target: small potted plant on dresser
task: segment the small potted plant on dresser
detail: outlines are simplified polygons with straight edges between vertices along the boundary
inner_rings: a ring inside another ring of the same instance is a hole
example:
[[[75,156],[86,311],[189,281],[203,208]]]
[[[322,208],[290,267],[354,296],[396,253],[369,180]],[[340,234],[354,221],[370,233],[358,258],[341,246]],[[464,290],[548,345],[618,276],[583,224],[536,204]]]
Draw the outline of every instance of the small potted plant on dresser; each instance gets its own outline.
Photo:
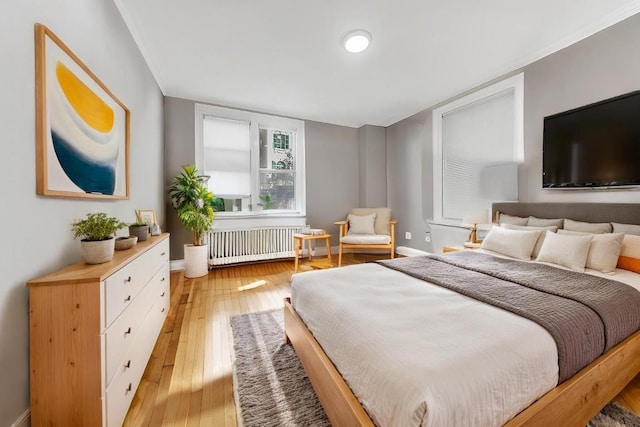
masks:
[[[175,177],[169,188],[169,195],[173,206],[177,211],[178,218],[188,231],[193,233],[193,243],[184,245],[185,277],[200,277],[208,274],[208,267],[207,246],[203,238],[211,227],[215,214],[211,205],[214,195],[208,190],[207,183],[209,177],[198,174],[197,169],[192,165],[184,165],[180,174]]]
[[[129,235],[138,237],[138,242],[141,242],[147,240],[149,232],[149,225],[145,223],[140,223],[138,222],[136,223],[129,224]]]
[[[98,213],[88,213],[85,219],[78,219],[73,222],[71,226],[74,233],[74,238],[81,237],[81,249],[83,258],[87,264],[98,264],[108,262],[113,258],[115,244],[114,233],[127,225],[114,217],[107,217],[106,213],[100,212]]]

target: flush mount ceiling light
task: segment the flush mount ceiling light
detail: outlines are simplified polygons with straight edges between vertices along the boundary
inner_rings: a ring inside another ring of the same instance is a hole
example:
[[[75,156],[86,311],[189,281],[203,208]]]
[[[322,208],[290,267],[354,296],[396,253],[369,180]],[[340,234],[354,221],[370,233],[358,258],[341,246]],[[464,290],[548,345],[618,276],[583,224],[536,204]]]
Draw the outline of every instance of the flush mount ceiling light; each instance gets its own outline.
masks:
[[[349,32],[342,37],[341,41],[341,45],[349,52],[354,53],[358,53],[364,51],[369,45],[371,41],[372,37],[370,33],[366,30],[358,29]]]

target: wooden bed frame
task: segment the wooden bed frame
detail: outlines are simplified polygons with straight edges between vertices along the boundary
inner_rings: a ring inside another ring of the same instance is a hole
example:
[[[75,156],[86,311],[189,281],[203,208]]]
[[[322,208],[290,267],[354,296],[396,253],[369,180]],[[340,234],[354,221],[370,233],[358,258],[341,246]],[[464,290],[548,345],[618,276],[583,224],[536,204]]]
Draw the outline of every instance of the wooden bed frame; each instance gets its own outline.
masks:
[[[638,331],[598,358],[567,381],[552,389],[504,425],[508,427],[523,426],[542,426],[557,425],[582,427],[624,388],[640,371],[640,331]],[[303,365],[313,387],[333,426],[375,426],[369,416],[291,304],[290,298],[286,298],[284,307],[285,339],[293,345]],[[637,212],[640,208],[640,204],[616,204],[615,210],[625,207],[623,214],[628,215],[630,210]],[[549,211],[547,203],[546,215],[536,215],[543,218],[571,217],[573,216],[556,216],[553,208]],[[522,206],[516,203],[501,203],[498,210],[511,214],[507,205]],[[586,204],[556,204],[561,210],[570,205],[584,209]],[[592,218],[575,218],[586,222]],[[634,216],[635,223],[640,216]],[[494,204],[494,212],[499,207]],[[615,217],[609,221],[618,221]]]

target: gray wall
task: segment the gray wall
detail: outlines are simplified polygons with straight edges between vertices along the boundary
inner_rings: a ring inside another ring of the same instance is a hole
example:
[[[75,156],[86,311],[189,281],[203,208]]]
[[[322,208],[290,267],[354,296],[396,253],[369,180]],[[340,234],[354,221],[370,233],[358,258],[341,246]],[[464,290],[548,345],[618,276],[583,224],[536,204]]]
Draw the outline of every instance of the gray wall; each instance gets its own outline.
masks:
[[[0,161],[2,165],[2,205],[0,217],[3,226],[3,249],[0,264],[2,279],[0,290],[0,367],[1,376],[0,399],[0,426],[10,426],[29,406],[29,392],[28,291],[24,283],[28,280],[81,260],[79,241],[74,241],[69,223],[89,212],[103,211],[130,223],[135,220],[135,209],[155,209],[160,222],[164,222],[162,95],[113,2],[101,0],[39,0],[4,1],[0,7],[0,45],[2,70],[0,108]],[[35,190],[35,123],[34,26],[36,22],[45,24],[65,42],[72,50],[131,111],[130,188],[131,200],[115,201],[78,200],[37,196]]]
[[[359,184],[358,129],[310,121],[305,121],[305,148],[307,223],[316,228],[325,228],[332,236],[332,244],[338,245],[337,229],[333,222],[345,219],[348,211],[359,204]],[[165,152],[166,156],[165,175],[165,182],[167,185],[184,164],[193,164],[195,160],[195,101],[169,97],[165,97]],[[190,236],[177,219],[174,209],[167,203],[167,230],[172,233],[171,250],[171,259],[178,260],[183,258],[183,244],[190,242]]]
[[[384,127],[369,125],[365,125],[358,129],[359,169],[359,207],[387,207],[386,156],[386,131]]]
[[[640,15],[636,15],[620,23],[536,62],[485,84],[475,90],[507,77],[520,71],[524,71],[525,86],[524,91],[524,129],[525,161],[519,168],[519,197],[521,201],[640,202],[640,191],[635,190],[575,190],[567,191],[541,190],[543,117],[613,96],[640,89],[640,56],[637,52],[637,47],[640,42]],[[389,205],[398,219],[398,244],[421,249],[440,251],[440,245],[426,245],[423,238],[416,239],[416,235],[423,236],[425,224],[417,218],[429,220],[433,218],[432,193],[432,110],[437,107],[465,95],[468,91],[391,126],[387,128],[387,173]],[[412,231],[412,241],[404,240],[404,231]],[[415,201],[421,197],[421,204]]]

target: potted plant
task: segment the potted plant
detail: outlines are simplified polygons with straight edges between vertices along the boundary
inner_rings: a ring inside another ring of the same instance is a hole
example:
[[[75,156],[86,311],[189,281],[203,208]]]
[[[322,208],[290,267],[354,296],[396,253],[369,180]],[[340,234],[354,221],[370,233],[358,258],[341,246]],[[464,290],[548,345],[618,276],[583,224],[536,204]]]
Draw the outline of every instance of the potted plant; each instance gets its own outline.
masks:
[[[129,235],[138,237],[138,241],[141,242],[147,240],[149,231],[149,224],[138,222],[129,224]]]
[[[113,257],[115,244],[114,233],[118,230],[125,227],[125,223],[120,221],[114,217],[107,217],[106,213],[100,212],[98,213],[88,213],[85,219],[77,219],[71,225],[72,230],[75,238],[81,237],[81,248],[83,258],[87,264],[98,264],[110,261]]]
[[[204,237],[211,227],[215,213],[212,207],[213,195],[208,189],[207,184],[209,177],[198,174],[196,167],[192,165],[184,165],[180,173],[173,180],[169,188],[169,196],[173,206],[177,211],[178,218],[188,231],[194,234],[192,244],[185,244],[184,249],[185,271],[185,277],[198,277],[206,275],[208,271],[207,247],[204,241]]]

